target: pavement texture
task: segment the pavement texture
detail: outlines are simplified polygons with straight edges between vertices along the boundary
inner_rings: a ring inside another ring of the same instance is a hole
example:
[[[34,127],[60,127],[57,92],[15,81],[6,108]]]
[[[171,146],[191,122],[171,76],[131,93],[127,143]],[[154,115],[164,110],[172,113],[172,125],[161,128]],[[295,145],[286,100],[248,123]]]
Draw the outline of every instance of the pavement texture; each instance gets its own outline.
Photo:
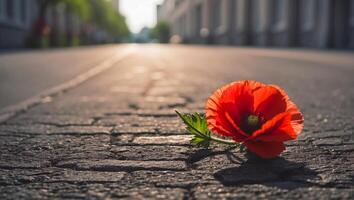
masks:
[[[352,53],[345,53],[310,51],[271,50],[216,47],[137,45],[130,55],[116,63],[111,68],[68,90],[46,97],[41,101],[0,124],[0,199],[162,199],[354,199],[354,115],[354,78],[354,57]],[[183,125],[174,113],[175,109],[184,112],[203,112],[205,101],[215,89],[230,81],[252,79],[267,83],[276,84],[284,88],[305,116],[305,127],[298,140],[287,143],[287,149],[277,158],[265,161],[244,153],[239,153],[224,146],[215,146],[210,149],[197,148],[190,145]]]
[[[60,49],[12,52],[6,52],[0,53],[0,109],[20,102],[40,93],[42,91],[68,81],[80,74],[85,72],[109,57],[113,57],[115,53],[120,51],[120,46],[114,45],[102,45],[104,46],[88,47],[80,47],[68,49],[66,48]]]

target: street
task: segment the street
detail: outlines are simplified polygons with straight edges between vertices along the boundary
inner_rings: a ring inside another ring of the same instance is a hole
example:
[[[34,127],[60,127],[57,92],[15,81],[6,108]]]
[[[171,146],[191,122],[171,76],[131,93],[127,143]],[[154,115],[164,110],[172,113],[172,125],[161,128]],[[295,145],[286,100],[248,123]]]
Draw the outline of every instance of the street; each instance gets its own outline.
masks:
[[[264,199],[276,198],[285,199],[354,199],[354,193],[354,122],[354,54],[350,52],[294,49],[239,48],[219,46],[132,44],[81,48],[69,50],[38,51],[0,55],[0,109],[17,104],[56,86],[71,80],[102,62],[116,56],[107,67],[82,81],[78,81],[61,91],[57,90],[49,96],[42,96],[27,107],[16,110],[0,124],[0,199],[46,199],[50,198],[87,199],[109,199],[122,198],[131,199]],[[203,112],[206,100],[214,90],[231,81],[250,79],[270,84],[275,84],[285,89],[305,116],[305,127],[297,140],[286,143],[287,149],[277,158],[266,161],[249,158],[247,154],[232,151],[239,159],[234,160],[225,146],[216,146],[210,149],[204,149],[191,146],[182,123],[175,114],[175,110],[186,113]]]
[[[120,49],[116,46],[110,45],[105,45],[107,46],[69,49],[61,49],[42,51],[25,51],[17,53],[13,52],[0,54],[0,96],[2,97],[0,100],[0,109],[13,104],[18,103],[38,94],[42,91],[66,81],[68,81],[78,74],[82,73],[99,62],[110,57]]]

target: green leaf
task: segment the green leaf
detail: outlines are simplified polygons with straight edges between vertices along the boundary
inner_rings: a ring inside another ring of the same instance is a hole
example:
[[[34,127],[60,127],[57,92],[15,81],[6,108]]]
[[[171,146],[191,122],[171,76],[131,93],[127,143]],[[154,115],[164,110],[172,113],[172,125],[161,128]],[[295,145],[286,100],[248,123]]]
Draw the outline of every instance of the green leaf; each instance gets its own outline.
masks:
[[[191,140],[191,144],[198,146],[206,147],[206,148],[210,146],[211,141],[216,142],[221,144],[232,145],[236,145],[238,146],[239,144],[232,140],[223,139],[218,137],[213,136],[213,132],[208,129],[207,121],[206,118],[198,113],[190,114],[182,114],[177,111],[176,112],[177,114],[182,120],[186,126],[186,130],[191,134],[194,136]]]
[[[196,136],[195,136],[191,139],[190,143],[193,145],[197,146],[206,147],[206,148],[210,146],[210,141],[209,139]]]
[[[198,146],[206,147],[206,148],[210,146],[210,141],[212,140],[211,136],[211,132],[208,128],[207,126],[207,122],[204,116],[200,115],[199,113],[189,114],[182,114],[177,111],[176,112],[178,115],[182,120],[186,126],[187,131],[194,136],[191,140],[191,144]]]

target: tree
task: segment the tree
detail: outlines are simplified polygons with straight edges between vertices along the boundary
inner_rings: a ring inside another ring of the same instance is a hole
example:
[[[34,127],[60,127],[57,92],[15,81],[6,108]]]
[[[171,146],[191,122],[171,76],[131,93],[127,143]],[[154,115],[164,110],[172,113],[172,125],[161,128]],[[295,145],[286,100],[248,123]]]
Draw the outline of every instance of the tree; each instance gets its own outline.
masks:
[[[71,12],[78,14],[82,19],[87,19],[89,15],[89,8],[86,0],[37,0],[38,10],[38,16],[34,23],[33,24],[32,31],[29,38],[29,46],[34,47],[47,47],[49,44],[49,36],[51,32],[51,28],[47,25],[46,19],[46,15],[50,7],[53,7],[60,3],[62,3],[66,5],[68,11]]]
[[[92,22],[101,28],[105,30],[111,35],[112,35],[115,40],[118,41],[125,37],[127,37],[131,34],[123,16],[114,9],[111,7],[110,3],[105,0],[89,0],[91,7],[90,14],[91,12],[90,21]]]
[[[110,1],[106,0],[36,0],[38,5],[38,19],[34,22],[32,32],[29,38],[29,46],[36,47],[49,46],[42,43],[49,43],[49,35],[52,40],[52,44],[56,44],[60,43],[57,38],[62,38],[70,43],[71,40],[80,41],[86,33],[81,32],[74,35],[71,33],[62,33],[52,29],[55,27],[49,27],[46,21],[46,15],[49,9],[59,4],[65,4],[65,12],[74,13],[79,17],[84,24],[95,27],[100,31],[104,31],[110,39],[107,41],[113,41],[117,42],[130,35],[130,32],[123,16],[112,7]],[[79,41],[74,43],[80,43]]]
[[[152,30],[151,32],[151,36],[154,38],[158,39],[160,42],[161,43],[168,43],[170,38],[170,27],[168,23],[166,22],[160,21],[162,22],[158,22]]]
[[[89,8],[87,3],[86,0],[37,0],[38,6],[38,17],[41,18],[45,18],[46,13],[49,8],[55,6],[60,3],[63,3],[67,5],[70,11],[74,12],[85,18],[88,17],[88,8]]]

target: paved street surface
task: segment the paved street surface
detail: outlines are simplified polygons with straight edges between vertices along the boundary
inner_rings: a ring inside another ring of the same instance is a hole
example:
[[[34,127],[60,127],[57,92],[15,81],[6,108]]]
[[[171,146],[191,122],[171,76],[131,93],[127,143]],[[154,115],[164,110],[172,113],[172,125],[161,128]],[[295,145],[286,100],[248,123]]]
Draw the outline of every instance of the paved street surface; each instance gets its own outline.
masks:
[[[103,60],[120,51],[119,47],[111,45],[105,45],[107,46],[91,47],[84,47],[69,49],[55,49],[48,51],[31,51],[0,53],[0,109],[25,100],[39,93],[44,90],[71,79],[77,75],[87,70]]]
[[[56,198],[79,199],[271,199],[354,199],[354,193],[354,89],[354,53],[275,49],[271,50],[244,48],[181,46],[135,45],[131,53],[100,74],[64,92],[48,97],[0,124],[0,199],[43,199]],[[220,145],[208,150],[190,146],[183,125],[174,113],[175,108],[182,112],[202,112],[206,99],[217,88],[228,82],[243,79],[254,79],[262,82],[276,84],[284,88],[305,115],[305,128],[297,141],[287,143],[287,150],[276,159],[263,161],[247,154],[239,153]],[[119,46],[124,49],[129,46]]]

